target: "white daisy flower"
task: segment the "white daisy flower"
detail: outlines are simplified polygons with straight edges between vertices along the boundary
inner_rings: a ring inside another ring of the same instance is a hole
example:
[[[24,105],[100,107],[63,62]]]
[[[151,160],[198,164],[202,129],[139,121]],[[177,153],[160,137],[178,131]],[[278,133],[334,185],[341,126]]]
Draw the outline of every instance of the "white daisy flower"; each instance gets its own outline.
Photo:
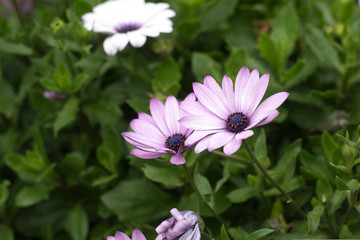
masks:
[[[113,35],[105,39],[103,46],[105,51],[108,55],[115,55],[117,51],[122,51],[128,43],[135,47],[142,47],[146,41],[146,37],[157,37],[161,32],[166,33],[172,32],[172,22],[168,19],[175,16],[175,12],[169,8],[169,4],[165,3],[147,3],[143,0],[110,0],[94,7],[93,12],[84,14],[82,17],[83,23],[85,28],[91,31]]]

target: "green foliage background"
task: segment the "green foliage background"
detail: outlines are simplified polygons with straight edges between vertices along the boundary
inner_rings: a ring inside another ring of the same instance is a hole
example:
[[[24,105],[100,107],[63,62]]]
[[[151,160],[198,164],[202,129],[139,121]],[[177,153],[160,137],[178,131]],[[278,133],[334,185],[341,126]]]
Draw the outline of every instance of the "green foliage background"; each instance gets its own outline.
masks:
[[[217,239],[262,239],[327,238],[360,238],[360,205],[358,195],[360,187],[359,152],[360,94],[360,9],[354,0],[180,0],[168,1],[177,14],[173,19],[175,32],[148,39],[144,47],[135,49],[130,46],[114,56],[107,56],[103,50],[102,43],[106,36],[86,31],[82,26],[81,15],[91,10],[100,0],[49,1],[38,0],[32,13],[17,15],[15,10],[0,5],[0,90],[0,239],[85,240],[101,240],[119,230],[130,234],[135,227],[141,229],[149,239],[155,238],[155,227],[168,217],[170,208],[195,210],[202,218],[205,224],[204,232]],[[191,84],[211,74],[219,83],[225,73],[235,80],[238,70],[244,65],[261,73],[270,73],[270,82],[266,97],[279,91],[289,91],[290,97],[280,109],[281,114],[270,124],[258,130],[249,141],[259,159],[271,175],[295,200],[307,214],[307,220],[302,218],[250,163],[248,153],[242,148],[232,157],[226,157],[218,151],[196,155],[190,150],[186,155],[187,163],[200,191],[230,227],[220,230],[221,226],[199,200],[186,182],[181,168],[171,165],[167,155],[164,159],[148,160],[138,159],[128,154],[130,147],[119,134],[129,129],[130,120],[137,117],[137,112],[149,112],[148,105],[150,97],[156,97],[163,101],[169,95],[175,95],[181,99],[191,92]],[[62,101],[53,101],[42,97],[45,90],[55,91],[67,97]]]

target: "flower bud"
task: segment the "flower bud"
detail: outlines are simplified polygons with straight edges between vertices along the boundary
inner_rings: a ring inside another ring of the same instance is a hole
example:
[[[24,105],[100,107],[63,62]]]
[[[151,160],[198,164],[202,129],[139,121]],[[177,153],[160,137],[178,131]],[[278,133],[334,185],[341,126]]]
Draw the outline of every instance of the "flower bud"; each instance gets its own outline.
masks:
[[[61,94],[55,93],[57,92],[49,91],[44,91],[43,94],[44,97],[51,100],[58,101],[62,101],[66,99],[66,96]]]
[[[55,37],[61,37],[65,36],[65,29],[66,25],[64,21],[59,18],[54,18],[50,25],[52,32],[52,33],[54,36]]]
[[[199,226],[199,219],[197,215],[193,212],[188,210],[179,212],[175,207],[169,212],[174,216],[164,221],[156,228],[156,232],[159,234],[155,240],[185,240],[189,239],[194,240],[200,240],[201,236]]]
[[[117,231],[115,234],[115,236],[109,236],[108,235],[107,240],[131,240],[125,233]],[[132,240],[146,240],[146,239],[142,232],[137,229],[135,229],[132,234]]]
[[[349,146],[350,145],[344,144],[343,143],[342,149],[342,153],[344,157],[345,155],[346,159],[352,160],[356,155],[358,151],[354,148]]]

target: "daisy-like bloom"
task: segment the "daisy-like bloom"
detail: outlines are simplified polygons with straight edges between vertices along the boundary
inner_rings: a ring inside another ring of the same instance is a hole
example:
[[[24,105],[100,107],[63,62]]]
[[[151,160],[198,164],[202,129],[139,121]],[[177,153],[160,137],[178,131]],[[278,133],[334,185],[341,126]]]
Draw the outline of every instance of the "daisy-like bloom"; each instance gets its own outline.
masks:
[[[185,146],[196,144],[194,152],[199,153],[207,148],[210,151],[222,147],[225,155],[231,155],[239,149],[243,140],[248,138],[254,134],[251,128],[267,124],[280,114],[276,109],[285,101],[289,94],[286,92],[281,92],[273,95],[268,98],[259,105],[260,102],[264,95],[268,85],[269,79],[269,74],[265,74],[260,77],[257,69],[250,72],[247,67],[243,67],[237,75],[234,88],[232,80],[228,76],[224,76],[222,82],[222,89],[211,76],[205,77],[204,84],[197,83],[193,83],[193,90],[198,101],[187,101],[182,103],[181,106],[186,115],[180,121],[181,125],[195,130],[192,134],[185,142]]]
[[[188,138],[192,131],[179,124],[179,120],[182,116],[177,99],[170,95],[166,100],[165,106],[160,100],[153,98],[150,101],[150,108],[151,116],[145,113],[138,113],[138,119],[131,120],[130,125],[134,132],[123,132],[122,135],[125,139],[127,141],[136,147],[136,148],[129,152],[139,158],[147,159],[151,159],[159,157],[168,153],[173,154],[170,160],[171,163],[177,165],[185,164],[185,159],[182,155],[184,148],[184,141]],[[188,101],[188,97],[184,102]]]
[[[146,239],[142,232],[137,229],[135,229],[132,234],[132,238],[130,239],[127,235],[122,232],[117,231],[115,234],[115,236],[109,236],[108,235],[107,240],[146,240]]]
[[[91,31],[112,35],[105,40],[103,45],[105,52],[109,55],[114,55],[118,51],[122,51],[128,43],[135,47],[142,47],[146,41],[146,37],[157,37],[161,33],[168,33],[172,32],[172,22],[168,19],[175,16],[175,12],[169,8],[169,4],[165,3],[147,3],[143,0],[111,0],[96,6],[91,13],[87,13],[81,17],[85,28]]]
[[[200,240],[201,236],[199,225],[199,220],[197,215],[193,212],[188,210],[179,212],[175,207],[169,212],[174,216],[164,221],[156,228],[156,232],[159,234],[155,240]]]

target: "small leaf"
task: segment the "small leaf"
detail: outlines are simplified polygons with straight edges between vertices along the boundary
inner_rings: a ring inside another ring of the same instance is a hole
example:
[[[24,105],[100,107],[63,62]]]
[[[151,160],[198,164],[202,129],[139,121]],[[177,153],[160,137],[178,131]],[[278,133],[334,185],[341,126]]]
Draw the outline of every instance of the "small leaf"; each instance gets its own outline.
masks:
[[[326,131],[324,131],[321,136],[321,142],[325,152],[329,159],[331,158],[332,153],[335,149],[339,147],[338,145],[331,135]]]
[[[14,236],[12,229],[5,225],[2,225],[1,223],[0,228],[0,239],[5,240],[13,240],[15,239]]]
[[[235,203],[239,203],[247,201],[249,199],[254,196],[257,192],[253,187],[249,186],[245,187],[242,187],[231,192],[230,192],[228,196],[231,202]]]
[[[88,234],[89,227],[88,218],[87,214],[83,208],[82,205],[79,204],[71,211],[66,223],[66,229],[67,231],[70,235],[73,240],[85,240]]]
[[[360,183],[357,179],[354,179],[350,180],[350,181],[346,183],[346,185],[350,191],[354,192],[358,190],[359,188],[360,190]]]
[[[182,179],[183,177],[182,171],[176,166],[172,165],[168,165],[152,163],[148,163],[150,164],[145,164],[141,169],[144,173],[147,178],[151,180],[166,185],[164,186],[173,187],[179,187],[183,185],[184,184]]]
[[[8,198],[9,194],[9,191],[8,187],[10,186],[10,181],[6,180],[3,180],[0,185],[0,207],[5,203]],[[1,237],[1,233],[0,235]]]
[[[341,191],[345,190],[349,190],[348,186],[346,184],[340,177],[336,176],[335,182],[336,184],[337,189]]]
[[[226,73],[231,79],[235,79],[241,66],[245,66],[246,64],[247,55],[245,49],[238,49],[238,50],[231,52],[230,56],[228,58],[225,63],[225,67]]]
[[[276,47],[274,42],[269,36],[264,33],[261,33],[259,40],[258,47],[262,57],[268,61],[275,69],[278,69],[280,65],[280,58],[279,53]]]
[[[229,236],[227,235],[226,230],[224,225],[222,225],[221,230],[221,240],[230,240]]]
[[[348,146],[356,149],[360,149],[360,146],[356,143],[339,134],[336,134],[336,137],[340,139],[343,143],[347,144]]]
[[[318,228],[319,222],[320,224],[320,219],[324,212],[325,208],[325,207],[321,205],[317,205],[312,211],[307,214],[308,224],[308,229],[311,233],[315,232]]]
[[[300,59],[289,69],[285,72],[283,78],[282,77],[281,82],[285,83],[297,77],[303,69],[305,64],[305,61],[302,59]]]
[[[222,78],[221,67],[222,66],[208,55],[203,53],[201,53],[196,52],[192,54],[191,62],[192,67],[192,71],[196,77],[197,81],[199,82],[203,82],[203,79],[208,75],[212,76],[215,80],[219,82]]]
[[[33,53],[32,49],[29,47],[25,45],[18,43],[14,43],[8,42],[0,38],[0,52],[17,55],[32,55]]]
[[[78,99],[74,98],[70,98],[65,104],[63,108],[59,113],[58,111],[57,117],[54,123],[54,135],[57,136],[58,131],[68,125],[76,119],[76,115],[78,111],[79,106],[79,102]]]
[[[202,195],[211,195],[213,194],[212,189],[210,183],[207,178],[199,173],[195,172],[194,175],[194,181],[197,187]]]
[[[180,88],[180,83],[181,75],[180,70],[178,65],[173,58],[169,57],[167,60],[163,61],[157,69],[155,73],[155,77],[152,82],[153,87],[155,91],[156,92],[160,92],[166,94],[176,95],[178,91]]]
[[[52,187],[41,185],[37,185],[35,186],[22,188],[18,193],[15,198],[15,205],[19,207],[26,207],[31,206],[37,203],[46,199],[48,199],[50,191],[52,190]]]
[[[258,230],[250,234],[246,239],[247,240],[258,240],[270,234],[275,231],[272,229],[261,229],[259,230]]]
[[[329,213],[330,215],[335,213],[341,206],[342,202],[346,199],[346,193],[347,192],[343,191],[336,190],[333,195],[330,201],[329,208]]]

